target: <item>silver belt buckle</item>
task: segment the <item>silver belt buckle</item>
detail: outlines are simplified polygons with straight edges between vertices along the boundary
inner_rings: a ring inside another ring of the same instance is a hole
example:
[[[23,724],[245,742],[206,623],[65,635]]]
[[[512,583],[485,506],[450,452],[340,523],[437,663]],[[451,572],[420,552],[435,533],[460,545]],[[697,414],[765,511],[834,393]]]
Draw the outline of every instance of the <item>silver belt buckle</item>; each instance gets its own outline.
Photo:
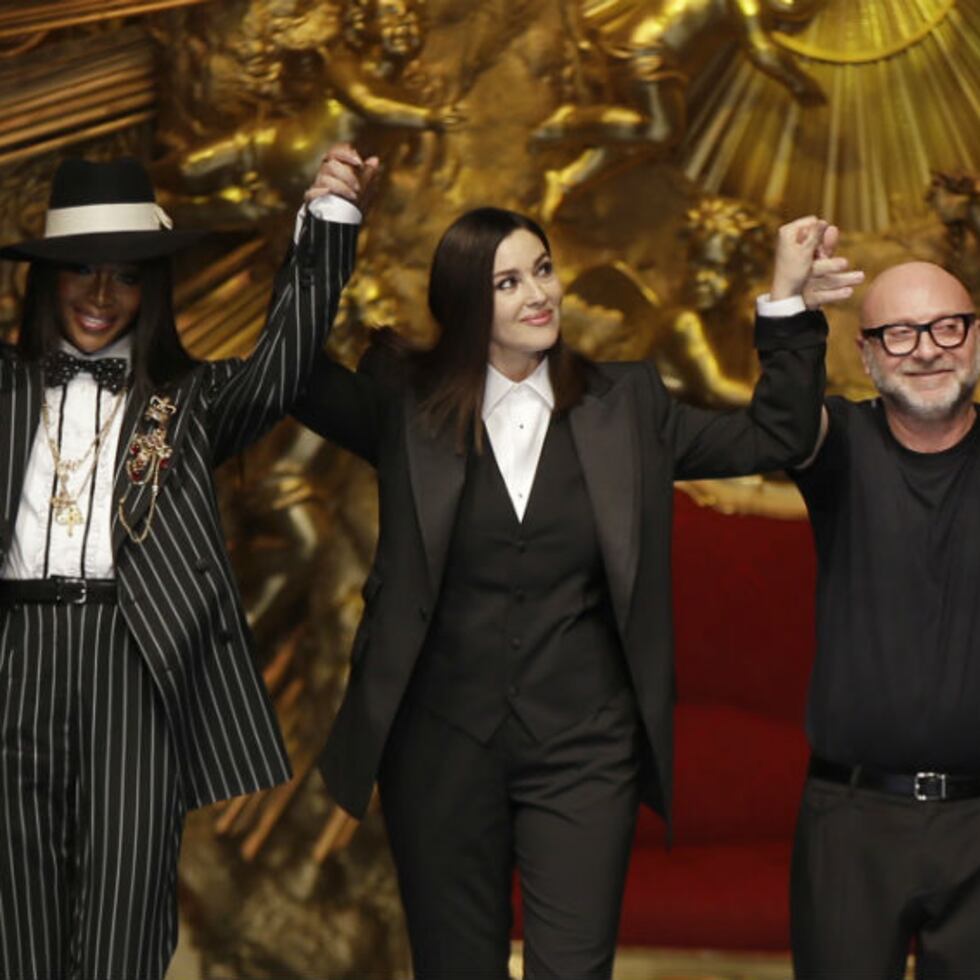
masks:
[[[914,777],[913,791],[916,801],[945,800],[947,795],[947,778],[945,773],[927,772],[917,772]],[[938,793],[925,788],[925,783],[930,781],[938,783]]]
[[[68,600],[70,604],[85,604],[87,601],[87,580],[84,578],[75,578],[67,577],[63,579],[63,587],[67,589],[75,587],[79,589],[78,595],[72,599]]]

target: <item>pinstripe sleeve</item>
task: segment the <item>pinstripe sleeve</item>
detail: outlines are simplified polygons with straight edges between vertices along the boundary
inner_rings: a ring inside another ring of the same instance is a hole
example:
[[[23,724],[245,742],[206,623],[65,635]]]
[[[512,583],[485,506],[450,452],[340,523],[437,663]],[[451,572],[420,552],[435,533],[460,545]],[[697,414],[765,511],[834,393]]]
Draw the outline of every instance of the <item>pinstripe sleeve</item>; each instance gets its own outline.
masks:
[[[315,354],[323,345],[338,308],[341,293],[354,268],[359,225],[322,221],[307,215],[298,242],[277,277],[275,291],[261,339],[249,359],[211,364],[209,423],[213,460],[215,464],[242,450],[286,414],[303,389],[311,370]]]

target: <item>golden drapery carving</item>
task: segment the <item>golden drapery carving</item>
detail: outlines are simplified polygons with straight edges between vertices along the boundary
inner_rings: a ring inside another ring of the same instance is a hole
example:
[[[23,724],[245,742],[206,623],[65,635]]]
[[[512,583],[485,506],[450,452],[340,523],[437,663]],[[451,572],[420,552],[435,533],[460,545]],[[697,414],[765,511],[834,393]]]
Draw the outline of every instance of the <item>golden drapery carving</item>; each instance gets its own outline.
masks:
[[[654,357],[673,391],[707,405],[743,404],[756,374],[750,343],[754,296],[766,287],[773,231],[781,220],[818,211],[842,224],[844,252],[870,272],[912,256],[940,261],[980,290],[980,0],[371,0],[48,0],[0,9],[0,241],[37,232],[54,158],[68,151],[104,156],[133,152],[147,161],[176,222],[218,229],[177,267],[181,334],[199,357],[223,357],[248,351],[261,325],[271,279],[301,192],[323,147],[343,137],[384,158],[383,187],[362,236],[360,264],[343,303],[331,348],[353,364],[372,327],[390,323],[419,341],[432,333],[424,311],[428,259],[439,233],[460,210],[487,202],[527,211],[547,221],[568,293],[565,322],[571,341],[595,358]],[[372,477],[368,469],[289,422],[221,473],[220,486],[234,559],[296,772],[290,785],[192,816],[181,873],[186,913],[207,976],[398,976],[408,963],[395,885],[376,813],[353,835],[311,770],[339,697],[376,525]],[[760,478],[690,487],[698,500],[728,510],[799,515],[799,498],[783,481]],[[831,390],[859,396],[869,390],[854,350],[855,305],[834,310],[828,368]],[[0,329],[15,330],[23,270],[0,263]]]

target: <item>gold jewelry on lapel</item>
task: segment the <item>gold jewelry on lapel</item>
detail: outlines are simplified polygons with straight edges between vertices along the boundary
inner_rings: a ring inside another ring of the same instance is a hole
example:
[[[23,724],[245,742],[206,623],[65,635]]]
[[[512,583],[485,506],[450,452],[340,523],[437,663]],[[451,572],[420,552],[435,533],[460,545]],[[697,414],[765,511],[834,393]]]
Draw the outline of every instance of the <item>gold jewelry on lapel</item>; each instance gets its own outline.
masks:
[[[94,479],[94,475],[105,436],[112,424],[125,398],[126,389],[122,388],[116,395],[112,409],[83,455],[77,459],[67,459],[63,457],[54,434],[50,410],[46,396],[42,396],[41,412],[46,440],[53,460],[55,473],[55,491],[49,502],[55,522],[67,528],[69,537],[73,537],[74,528],[84,524],[86,519],[78,504],[78,499],[90,479]],[[83,478],[73,492],[69,486],[69,480],[85,463],[91,454],[91,462]]]
[[[124,509],[126,492],[118,500],[118,515],[120,522],[132,541],[138,544],[143,542],[149,534],[155,514],[161,470],[166,468],[173,451],[167,440],[169,425],[178,408],[169,397],[153,395],[143,418],[150,426],[147,432],[135,436],[129,447],[129,457],[126,462],[126,469],[132,485],[141,487],[150,484],[151,499],[141,532],[135,532],[127,522]]]

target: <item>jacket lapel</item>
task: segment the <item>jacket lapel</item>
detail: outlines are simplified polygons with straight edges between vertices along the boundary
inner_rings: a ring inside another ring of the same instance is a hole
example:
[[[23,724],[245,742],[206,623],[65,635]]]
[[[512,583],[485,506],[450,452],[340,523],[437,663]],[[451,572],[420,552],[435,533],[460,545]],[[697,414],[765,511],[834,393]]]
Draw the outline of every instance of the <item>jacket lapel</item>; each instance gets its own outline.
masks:
[[[466,467],[466,456],[455,451],[450,436],[445,433],[435,436],[426,430],[414,398],[409,397],[406,407],[406,432],[409,472],[418,520],[422,536],[433,596],[437,594],[440,586],[458,505],[465,479]]]
[[[149,429],[145,416],[150,399],[139,402],[131,398],[127,404],[121,428],[116,460],[112,509],[112,532],[113,550],[118,551],[126,536],[126,530],[119,518],[121,501],[128,527],[138,534],[152,498],[152,480],[139,486],[131,480],[126,465],[134,438]],[[188,430],[195,392],[200,380],[200,371],[192,371],[188,377],[166,393],[176,408],[168,428],[167,442],[172,449],[172,455],[160,472],[159,483],[161,492],[169,475],[175,467],[182,443]]]
[[[611,385],[602,390],[597,386],[569,414],[573,437],[592,504],[613,605],[621,633],[626,630],[639,559],[640,495],[639,441],[635,406],[630,385]]]
[[[39,365],[33,362],[20,362],[10,357],[0,360],[0,419],[5,430],[5,444],[0,451],[0,564],[9,549],[21,496],[26,467],[34,441],[40,417],[42,393],[42,381]]]

